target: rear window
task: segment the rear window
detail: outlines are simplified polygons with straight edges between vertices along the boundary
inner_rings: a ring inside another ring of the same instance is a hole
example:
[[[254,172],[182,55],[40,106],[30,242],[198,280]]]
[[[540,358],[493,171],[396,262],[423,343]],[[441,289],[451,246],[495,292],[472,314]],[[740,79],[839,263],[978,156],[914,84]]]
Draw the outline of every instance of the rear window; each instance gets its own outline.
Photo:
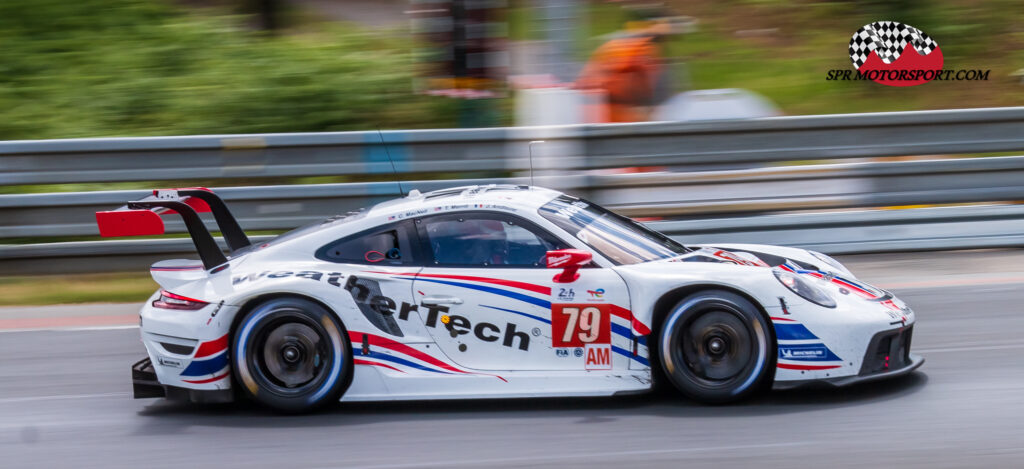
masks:
[[[320,248],[315,254],[317,258],[331,262],[357,264],[410,265],[415,264],[417,260],[414,247],[416,243],[413,233],[413,229],[409,226],[409,222],[402,222],[396,225],[381,227],[348,236],[330,243]]]
[[[232,253],[232,258],[246,253],[257,247],[267,247],[281,243],[290,240],[318,232],[322,230],[342,224],[360,219],[365,217],[367,212],[365,209],[356,212],[351,212],[345,215],[336,215],[304,225],[279,235],[264,242],[255,244]]]

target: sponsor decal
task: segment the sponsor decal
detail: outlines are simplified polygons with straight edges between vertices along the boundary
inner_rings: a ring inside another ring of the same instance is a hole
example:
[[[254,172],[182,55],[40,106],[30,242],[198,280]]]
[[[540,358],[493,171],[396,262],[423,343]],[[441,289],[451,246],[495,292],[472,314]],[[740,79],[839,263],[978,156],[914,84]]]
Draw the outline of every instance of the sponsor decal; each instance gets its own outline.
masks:
[[[564,301],[572,301],[575,296],[575,291],[571,288],[559,288],[559,292],[557,296],[559,300]]]
[[[716,257],[740,265],[754,266],[767,267],[767,264],[762,261],[754,255],[747,253],[735,253],[722,250],[717,250],[712,255]]]
[[[605,291],[603,288],[599,288],[595,290],[587,290],[587,293],[590,295],[591,299],[601,299],[605,293]]]
[[[558,208],[555,213],[564,217],[570,219],[582,212],[586,210],[590,206],[586,203],[581,201],[575,201],[568,205],[563,206]]]
[[[223,300],[219,302],[215,308],[211,313],[206,324],[208,326],[217,315],[224,304]]]
[[[183,363],[181,360],[160,356],[158,356],[157,359],[158,363],[163,366],[177,368],[183,368]]]
[[[516,324],[507,322],[502,326],[487,322],[474,322],[462,315],[450,314],[448,306],[438,305],[418,305],[405,302],[398,303],[393,299],[382,294],[378,283],[374,280],[350,276],[346,286],[357,305],[371,323],[386,333],[400,337],[404,336],[395,317],[400,321],[409,321],[411,312],[419,313],[420,306],[426,308],[424,326],[434,329],[440,327],[446,328],[452,338],[471,334],[480,341],[498,343],[506,347],[527,351],[530,344],[530,333],[518,330]]]
[[[611,344],[611,337],[610,306],[605,304],[553,304],[552,309],[552,347],[581,347],[587,344]]]
[[[341,287],[340,279],[344,276],[339,272],[301,271],[296,272],[288,271],[271,271],[267,270],[262,272],[236,275],[232,277],[232,285],[239,285],[248,282],[253,283],[265,279],[276,279],[293,277],[298,278],[303,278],[315,281],[325,281],[329,284],[337,287]]]
[[[587,344],[584,346],[585,364],[585,370],[612,370],[611,353],[611,344]]]
[[[837,356],[823,344],[801,344],[779,345],[779,358],[785,360],[808,361],[839,361],[842,359]]]
[[[904,87],[921,85],[934,80],[945,81],[987,81],[991,70],[944,69],[944,60],[943,53],[937,41],[921,30],[908,24],[892,21],[877,21],[863,26],[853,34],[849,43],[849,56],[854,70],[830,70],[825,79],[832,81],[868,80],[888,86]]]
[[[567,262],[573,257],[569,254],[564,254],[566,255],[550,257],[547,259],[549,268],[555,268],[560,267]]]
[[[396,305],[395,301],[383,294],[379,284],[376,280],[350,276],[344,287],[349,293],[359,309],[370,323],[382,331],[398,337],[404,337],[403,332],[393,316]]]

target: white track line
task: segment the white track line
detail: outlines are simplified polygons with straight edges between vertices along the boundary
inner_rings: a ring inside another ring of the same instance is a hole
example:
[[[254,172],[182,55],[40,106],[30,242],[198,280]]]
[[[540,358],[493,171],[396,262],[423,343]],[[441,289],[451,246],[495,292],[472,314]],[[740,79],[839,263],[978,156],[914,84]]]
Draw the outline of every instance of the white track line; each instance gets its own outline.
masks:
[[[12,329],[0,329],[0,333],[31,332],[62,331],[101,331],[110,330],[133,329],[138,329],[140,326],[136,324],[130,325],[91,326],[79,326],[57,327],[24,328]]]
[[[464,460],[450,460],[377,465],[355,466],[367,469],[397,469],[431,467],[473,466],[478,467],[495,464],[503,465],[516,464],[547,464],[559,461],[601,458],[623,456],[639,456],[665,454],[674,454],[711,451],[724,451],[748,449],[779,448],[807,445],[807,442],[782,443],[726,446],[690,448],[662,449],[606,452],[593,452],[574,454],[509,458],[496,458]]]
[[[88,394],[68,395],[35,396],[14,398],[0,398],[0,404],[17,403],[42,401],[61,400],[86,399],[112,397],[129,397],[132,393],[124,392],[116,392],[114,393]]]

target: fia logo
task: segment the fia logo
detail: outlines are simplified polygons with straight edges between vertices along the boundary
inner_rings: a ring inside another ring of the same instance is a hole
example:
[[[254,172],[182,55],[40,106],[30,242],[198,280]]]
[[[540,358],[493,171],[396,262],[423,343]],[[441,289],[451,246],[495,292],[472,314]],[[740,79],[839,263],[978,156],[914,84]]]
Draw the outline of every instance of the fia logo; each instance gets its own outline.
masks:
[[[558,299],[562,301],[572,301],[575,296],[575,291],[571,288],[559,288]]]
[[[556,350],[556,356],[561,357],[567,357],[569,356],[569,352],[567,349],[563,348],[559,348],[557,349]]]

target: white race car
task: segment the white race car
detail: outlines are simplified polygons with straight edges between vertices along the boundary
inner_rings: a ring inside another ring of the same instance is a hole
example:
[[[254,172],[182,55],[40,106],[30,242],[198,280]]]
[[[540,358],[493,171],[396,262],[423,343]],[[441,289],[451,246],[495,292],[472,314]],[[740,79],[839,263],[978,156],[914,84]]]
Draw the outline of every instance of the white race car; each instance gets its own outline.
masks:
[[[152,265],[151,274],[161,287],[141,309],[141,335],[149,356],[132,367],[136,397],[184,397],[196,401],[228,401],[240,394],[282,411],[306,411],[333,401],[613,395],[647,391],[662,377],[687,396],[707,404],[735,401],[766,387],[784,388],[817,381],[837,385],[907,374],[924,362],[909,352],[914,315],[905,304],[886,291],[862,283],[833,258],[810,250],[759,245],[684,245],[631,220],[581,199],[537,187],[493,185],[462,187],[408,196],[303,227],[258,244],[251,244],[220,198],[206,188],[159,190],[116,211],[96,213],[102,235],[121,236],[163,233],[161,214],[176,213],[184,219],[202,260],[166,260]],[[211,211],[231,252],[226,256],[196,213]]]

